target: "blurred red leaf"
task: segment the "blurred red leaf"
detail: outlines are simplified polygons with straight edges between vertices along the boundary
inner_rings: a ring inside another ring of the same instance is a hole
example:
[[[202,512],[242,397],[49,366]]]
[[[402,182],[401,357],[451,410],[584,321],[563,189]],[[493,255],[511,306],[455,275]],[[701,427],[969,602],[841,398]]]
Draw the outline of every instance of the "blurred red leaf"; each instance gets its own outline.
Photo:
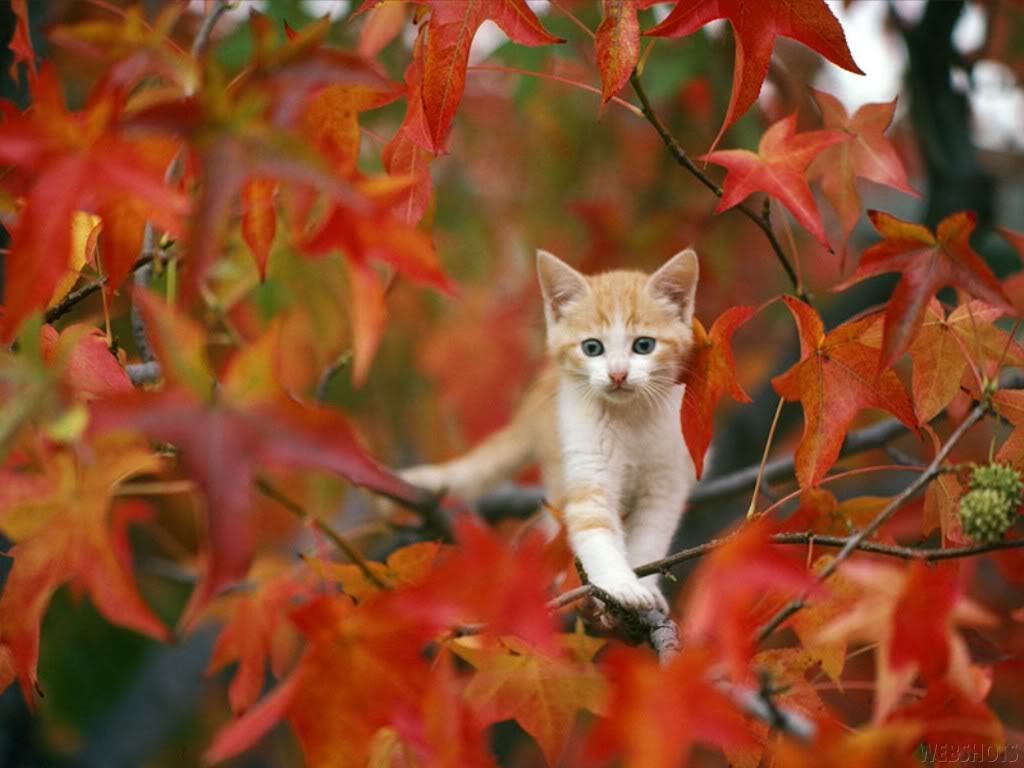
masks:
[[[929,566],[916,560],[908,566],[902,567],[874,562],[846,562],[839,571],[862,588],[861,597],[853,607],[820,631],[819,640],[826,641],[841,639],[877,642],[876,679],[874,713],[876,722],[885,721],[918,674],[928,683],[944,681],[975,701],[988,685],[971,665],[966,643],[957,630],[958,625],[991,626],[995,618],[963,594],[958,584],[956,565]]]
[[[654,27],[645,31],[645,35],[675,37],[687,36],[715,19],[728,19],[734,31],[736,52],[731,97],[723,123],[714,144],[718,143],[724,133],[756,100],[767,73],[776,36],[785,36],[796,40],[813,49],[835,64],[851,72],[863,74],[851,56],[842,28],[823,0],[677,0],[677,4],[665,19]]]
[[[13,165],[30,179],[25,206],[12,230],[11,249],[7,259],[6,305],[0,331],[1,338],[9,339],[21,321],[30,312],[47,304],[67,267],[73,214],[77,210],[95,211],[105,218],[106,226],[115,227],[118,214],[117,203],[132,200],[144,205],[147,216],[169,231],[180,234],[180,219],[188,207],[187,197],[164,184],[162,174],[152,172],[144,158],[143,145],[122,135],[116,125],[121,107],[121,95],[101,83],[93,92],[83,111],[68,112],[55,71],[49,66],[43,67],[33,89],[33,107],[0,123],[0,162]],[[123,278],[127,271],[121,264],[109,275],[112,286]]]
[[[698,319],[694,319],[694,347],[685,369],[683,381],[686,388],[681,413],[682,430],[699,479],[702,473],[704,458],[712,437],[714,409],[721,398],[726,393],[739,402],[750,402],[750,398],[737,381],[731,343],[734,332],[755,313],[754,307],[731,307],[717,318],[708,333]]]
[[[249,574],[257,586],[249,592],[227,595],[222,600],[226,605],[220,610],[229,616],[218,637],[206,672],[212,673],[232,662],[239,662],[228,689],[231,710],[237,715],[249,709],[256,701],[264,689],[268,664],[276,678],[283,677],[298,648],[298,638],[292,625],[287,622],[287,616],[297,598],[313,596],[315,587],[310,572],[303,568],[289,567],[278,559],[268,558],[255,563]]]
[[[49,363],[60,361],[63,365],[61,377],[64,384],[72,390],[88,398],[103,397],[133,391],[132,383],[125,370],[109,349],[106,338],[99,330],[93,327],[75,324],[68,326],[59,332],[50,325],[43,326],[40,339],[40,344],[44,360]]]
[[[745,721],[733,703],[707,677],[712,660],[706,652],[696,648],[685,649],[663,667],[652,653],[619,646],[607,654],[602,663],[610,684],[610,696],[605,716],[599,720],[590,736],[587,749],[593,759],[603,765],[617,756],[623,768],[675,768],[686,763],[693,746],[697,742],[722,746],[744,746],[752,743]]]
[[[740,203],[755,191],[763,191],[776,198],[786,206],[797,221],[809,231],[821,244],[827,244],[819,213],[806,179],[806,170],[816,155],[832,146],[850,140],[850,135],[842,131],[824,130],[796,133],[796,112],[768,127],[759,142],[757,153],[742,149],[713,151],[705,155],[700,159],[726,167],[728,172],[723,183],[723,194],[715,212],[721,212]]]
[[[433,621],[446,627],[482,621],[484,636],[494,638],[512,634],[542,652],[554,652],[557,648],[555,637],[555,620],[547,606],[553,573],[545,555],[545,543],[539,534],[528,534],[514,547],[500,540],[495,533],[465,515],[455,523],[458,546],[440,555],[433,569],[423,581],[395,596],[393,608],[402,615],[421,621]],[[483,573],[502,573],[501,580],[480,579]]]
[[[787,371],[771,380],[775,390],[787,400],[801,402],[804,413],[804,431],[796,453],[797,476],[803,488],[817,485],[837,459],[845,435],[856,415],[865,408],[878,408],[887,410],[913,429],[917,426],[912,403],[901,381],[892,370],[880,370],[878,349],[868,345],[863,337],[879,319],[877,315],[843,324],[826,335],[820,318],[814,308],[794,298],[785,295],[784,300],[797,323],[801,347],[801,360]]]
[[[308,642],[294,672],[258,704],[219,732],[204,758],[207,763],[221,762],[254,745],[275,724],[286,718],[300,740],[306,765],[339,768],[365,766],[375,732],[402,719],[407,733],[411,725],[407,718],[421,711],[420,704],[430,682],[430,671],[420,648],[429,637],[434,626],[409,623],[388,609],[386,597],[354,606],[348,597],[323,595],[291,614]]]
[[[27,69],[29,86],[33,87],[38,74],[36,63],[36,55],[31,40],[30,27],[27,4],[27,0],[12,0],[11,7],[15,17],[15,24],[11,39],[6,46],[13,54],[9,70],[10,77],[16,83],[20,83],[20,73],[19,64],[25,62]]]
[[[887,213],[872,210],[867,213],[875,227],[886,238],[865,250],[855,274],[834,290],[840,290],[865,278],[885,272],[898,272],[902,275],[889,301],[886,313],[882,354],[879,360],[879,370],[889,367],[910,346],[921,327],[929,301],[943,286],[952,285],[1010,314],[1016,312],[997,279],[983,259],[970,247],[969,238],[976,225],[976,213],[964,211],[951,214],[939,222],[936,233],[921,225],[899,219]]]
[[[813,589],[817,583],[800,558],[785,553],[781,547],[771,542],[769,524],[763,519],[759,518],[745,524],[702,562],[694,578],[694,584],[683,614],[683,630],[686,637],[694,641],[714,643],[717,653],[728,663],[735,678],[741,679],[749,676],[749,663],[755,652],[756,608],[765,596],[771,594],[778,596]]]

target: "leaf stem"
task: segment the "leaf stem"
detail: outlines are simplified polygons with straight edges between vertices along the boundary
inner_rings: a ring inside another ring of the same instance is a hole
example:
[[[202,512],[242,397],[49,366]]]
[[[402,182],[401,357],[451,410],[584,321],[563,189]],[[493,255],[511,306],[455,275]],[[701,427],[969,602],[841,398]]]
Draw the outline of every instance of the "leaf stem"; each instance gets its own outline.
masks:
[[[351,562],[357,566],[365,578],[380,589],[385,590],[391,589],[391,585],[381,579],[372,569],[356,548],[339,532],[320,518],[310,515],[303,506],[286,495],[264,477],[260,476],[255,480],[255,486],[260,493],[290,511],[303,521],[311,525],[330,540]]]
[[[600,89],[571,79],[548,73],[500,65],[480,64],[467,67],[469,71],[485,71],[504,72],[523,75],[557,82],[590,92],[599,96],[602,95]],[[610,100],[639,117],[644,117],[643,111],[635,105],[619,97],[614,97]]]

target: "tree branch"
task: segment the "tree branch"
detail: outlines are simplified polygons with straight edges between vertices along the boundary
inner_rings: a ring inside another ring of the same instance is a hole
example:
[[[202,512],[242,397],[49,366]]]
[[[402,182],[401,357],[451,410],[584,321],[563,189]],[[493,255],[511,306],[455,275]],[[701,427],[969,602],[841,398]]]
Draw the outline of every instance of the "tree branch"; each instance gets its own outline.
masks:
[[[655,129],[674,159],[720,199],[724,191],[701,169],[696,165],[655,112],[638,73],[634,70],[629,79],[641,103],[643,114]],[[767,206],[760,214],[744,203],[740,203],[736,208],[761,229],[793,286],[794,295],[809,304],[810,298],[802,285],[794,268],[773,231]]]
[[[884,544],[879,542],[863,540],[856,543],[852,549],[901,559],[934,562],[978,556],[997,551],[1024,548],[1024,539],[1013,539],[983,544],[945,548],[931,548]],[[674,553],[662,559],[637,567],[634,571],[640,577],[661,573],[665,574],[678,565],[704,556],[726,543],[730,537],[724,537]],[[818,534],[812,531],[778,533],[772,536],[772,542],[782,545],[811,545],[841,550],[849,546],[856,536],[842,537]],[[547,604],[552,610],[564,607],[594,594],[592,585],[584,585],[561,594]]]
[[[835,557],[818,575],[819,582],[825,581],[837,570],[841,563],[847,559],[874,533],[908,500],[915,495],[940,473],[944,461],[952,449],[973,425],[982,419],[989,409],[988,401],[979,402],[968,416],[954,431],[940,449],[925,471],[919,475],[899,494],[895,497],[863,528],[847,540]],[[806,596],[802,596],[793,600],[777,612],[757,633],[758,642],[763,641],[777,629],[791,616],[804,607]]]

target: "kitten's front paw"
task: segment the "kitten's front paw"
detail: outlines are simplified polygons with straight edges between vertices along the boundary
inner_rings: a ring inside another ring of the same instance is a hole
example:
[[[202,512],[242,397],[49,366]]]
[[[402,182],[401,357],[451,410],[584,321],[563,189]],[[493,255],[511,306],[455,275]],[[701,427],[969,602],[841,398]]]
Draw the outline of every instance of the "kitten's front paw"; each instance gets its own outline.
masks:
[[[634,576],[630,578],[625,578],[614,580],[601,580],[592,582],[598,587],[607,592],[619,605],[628,610],[639,612],[656,610],[668,614],[668,603],[656,585],[649,586],[642,583]]]

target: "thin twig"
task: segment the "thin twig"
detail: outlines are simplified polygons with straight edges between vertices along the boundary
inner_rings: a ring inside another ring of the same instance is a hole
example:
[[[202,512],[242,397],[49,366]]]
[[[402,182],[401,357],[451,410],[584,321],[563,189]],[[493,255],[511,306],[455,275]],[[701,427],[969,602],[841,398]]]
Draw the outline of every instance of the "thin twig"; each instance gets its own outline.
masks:
[[[638,74],[635,70],[629,79],[642,105],[643,116],[651,123],[678,164],[686,169],[719,198],[724,194],[722,188],[696,165],[655,112]],[[804,301],[809,302],[809,296],[801,285],[798,275],[777,238],[771,225],[770,218],[756,212],[745,203],[734,206],[762,230],[778,260],[792,284],[794,295]]]
[[[317,530],[324,535],[357,567],[367,580],[382,590],[391,589],[391,585],[382,580],[370,567],[359,551],[349,543],[345,537],[322,519],[310,515],[304,507],[290,498],[278,489],[268,480],[264,477],[257,477],[255,484],[260,493],[284,507],[305,522],[309,523]]]
[[[601,96],[601,89],[567,78],[549,73],[499,65],[479,64],[468,67],[468,71],[480,71],[505,72],[543,79],[570,85],[574,87]],[[628,110],[638,117],[645,117],[641,109],[628,101],[616,96],[609,100]]]
[[[847,540],[835,557],[818,575],[819,582],[826,580],[837,570],[841,563],[847,559],[899,509],[904,503],[915,495],[941,472],[942,465],[949,453],[970,428],[983,418],[989,408],[987,402],[980,402],[948,438],[924,472],[917,476],[901,493],[896,496],[863,528]],[[791,616],[804,607],[806,596],[802,596],[793,600],[781,609],[758,630],[757,637],[758,642],[763,641],[777,629]]]
[[[75,306],[101,289],[109,281],[105,275],[69,293],[59,302],[45,312],[44,319],[46,323],[52,323],[71,311]],[[133,272],[142,268],[152,263],[160,252],[144,248],[139,258],[132,267]]]

